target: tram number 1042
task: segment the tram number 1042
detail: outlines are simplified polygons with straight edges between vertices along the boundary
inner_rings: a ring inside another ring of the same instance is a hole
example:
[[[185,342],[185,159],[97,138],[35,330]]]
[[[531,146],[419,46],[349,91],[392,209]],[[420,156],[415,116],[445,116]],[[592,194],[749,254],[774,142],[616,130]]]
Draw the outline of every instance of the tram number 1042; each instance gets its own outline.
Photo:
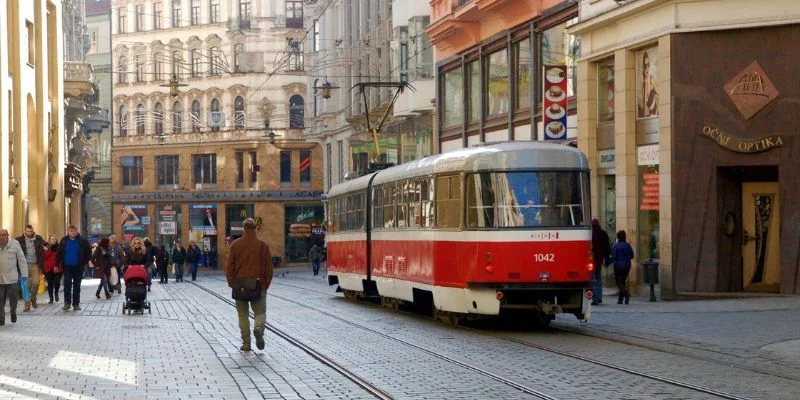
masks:
[[[533,255],[536,262],[546,262],[551,263],[555,262],[555,257],[554,253],[537,253]]]

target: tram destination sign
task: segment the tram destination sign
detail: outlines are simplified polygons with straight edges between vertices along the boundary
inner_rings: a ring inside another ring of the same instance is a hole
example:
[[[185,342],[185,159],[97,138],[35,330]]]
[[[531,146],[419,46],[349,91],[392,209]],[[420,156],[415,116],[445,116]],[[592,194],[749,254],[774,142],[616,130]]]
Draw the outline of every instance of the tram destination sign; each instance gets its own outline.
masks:
[[[210,192],[146,192],[124,193],[116,193],[112,194],[111,199],[113,203],[119,203],[135,201],[169,202],[180,201],[238,201],[242,202],[251,201],[273,201],[316,200],[321,201],[323,198],[323,191],[301,191],[263,191],[241,192],[222,192],[218,191]]]

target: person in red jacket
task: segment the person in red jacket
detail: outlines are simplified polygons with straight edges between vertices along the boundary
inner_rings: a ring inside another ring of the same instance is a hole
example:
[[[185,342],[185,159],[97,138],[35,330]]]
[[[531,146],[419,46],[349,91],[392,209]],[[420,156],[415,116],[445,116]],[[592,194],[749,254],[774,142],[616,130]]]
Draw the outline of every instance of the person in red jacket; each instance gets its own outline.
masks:
[[[58,237],[52,233],[49,237],[44,253],[44,267],[43,271],[46,279],[49,297],[49,304],[54,304],[54,297],[56,302],[60,301],[58,293],[60,288],[60,283],[63,271],[62,266],[57,261]]]

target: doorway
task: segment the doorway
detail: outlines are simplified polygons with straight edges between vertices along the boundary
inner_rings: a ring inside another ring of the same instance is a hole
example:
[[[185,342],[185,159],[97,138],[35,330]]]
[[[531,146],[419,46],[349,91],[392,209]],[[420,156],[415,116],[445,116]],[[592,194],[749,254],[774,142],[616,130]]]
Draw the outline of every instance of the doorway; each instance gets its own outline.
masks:
[[[745,291],[777,293],[780,289],[780,210],[778,182],[742,182],[742,246],[743,268],[743,287]]]

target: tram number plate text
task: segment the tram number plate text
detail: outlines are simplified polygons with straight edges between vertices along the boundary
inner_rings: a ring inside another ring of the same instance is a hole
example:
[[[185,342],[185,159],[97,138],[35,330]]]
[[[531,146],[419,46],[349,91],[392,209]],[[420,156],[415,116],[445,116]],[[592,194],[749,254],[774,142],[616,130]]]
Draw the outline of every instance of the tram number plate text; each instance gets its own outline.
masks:
[[[555,257],[554,253],[537,253],[533,255],[536,262],[546,262],[551,263],[555,262]]]

